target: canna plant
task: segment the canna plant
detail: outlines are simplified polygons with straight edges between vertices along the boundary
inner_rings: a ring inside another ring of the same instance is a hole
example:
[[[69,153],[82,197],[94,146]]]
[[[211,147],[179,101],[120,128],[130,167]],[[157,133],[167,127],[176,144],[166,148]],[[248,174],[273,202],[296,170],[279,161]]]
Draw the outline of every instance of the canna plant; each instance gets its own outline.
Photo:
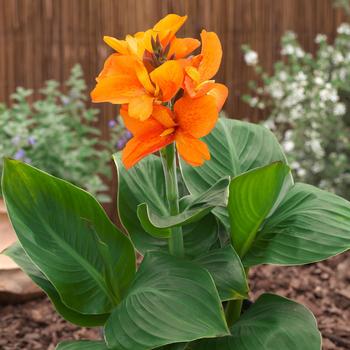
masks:
[[[267,292],[249,305],[249,284],[247,278],[250,267],[262,264],[299,265],[316,262],[345,251],[350,248],[350,203],[335,195],[302,183],[294,183],[284,153],[272,133],[262,126],[217,117],[227,95],[227,87],[212,80],[220,65],[222,50],[216,33],[201,31],[201,52],[193,54],[200,44],[195,38],[176,38],[176,33],[187,18],[172,14],[165,17],[151,29],[120,40],[108,36],[104,39],[116,52],[108,58],[92,92],[94,102],[106,101],[121,105],[121,114],[126,127],[134,135],[122,151],[114,156],[118,172],[118,200],[119,216],[127,235],[114,226],[95,199],[88,193],[65,181],[49,175],[27,164],[11,159],[5,159],[2,186],[8,211],[19,241],[6,251],[50,298],[58,313],[74,324],[91,327],[103,326],[103,339],[94,341],[70,341],[59,343],[57,350],[148,350],[152,349],[195,350],[321,350],[321,337],[314,317],[307,308],[291,300]],[[141,264],[136,266],[135,252],[144,256]]]

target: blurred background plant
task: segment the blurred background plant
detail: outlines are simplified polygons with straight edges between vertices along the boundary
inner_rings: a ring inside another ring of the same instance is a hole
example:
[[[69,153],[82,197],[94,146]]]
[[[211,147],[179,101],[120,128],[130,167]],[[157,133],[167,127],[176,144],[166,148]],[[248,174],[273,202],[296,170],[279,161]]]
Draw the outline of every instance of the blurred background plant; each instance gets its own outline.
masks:
[[[267,73],[259,63],[258,54],[247,45],[243,46],[244,57],[246,64],[253,67],[258,79],[249,83],[252,94],[243,96],[244,101],[254,108],[267,110],[269,118],[263,123],[274,132],[280,140],[298,180],[304,181],[334,192],[348,199],[350,199],[350,26],[347,22],[338,26],[336,38],[333,43],[328,43],[326,35],[318,34],[315,39],[318,48],[315,55],[305,52],[301,46],[296,35],[292,32],[286,32],[281,41],[281,60],[275,63],[273,74]],[[350,3],[346,0],[343,5]]]
[[[87,102],[88,96],[82,70],[80,65],[76,65],[72,68],[69,79],[65,82],[67,93],[62,93],[60,84],[54,80],[47,81],[44,88],[40,90],[42,98],[32,103],[29,101],[33,91],[19,87],[11,97],[12,101],[11,105],[0,104],[0,158],[9,157],[29,163],[53,175],[71,182],[95,195],[100,202],[109,202],[111,198],[106,192],[108,188],[104,182],[104,177],[110,178],[111,172],[110,162],[112,153],[123,147],[129,136],[126,132],[118,117],[108,122],[109,140],[104,142],[101,138],[101,132],[93,125],[97,120],[99,113],[98,109],[90,108]],[[2,160],[0,166],[0,174],[2,171]]]

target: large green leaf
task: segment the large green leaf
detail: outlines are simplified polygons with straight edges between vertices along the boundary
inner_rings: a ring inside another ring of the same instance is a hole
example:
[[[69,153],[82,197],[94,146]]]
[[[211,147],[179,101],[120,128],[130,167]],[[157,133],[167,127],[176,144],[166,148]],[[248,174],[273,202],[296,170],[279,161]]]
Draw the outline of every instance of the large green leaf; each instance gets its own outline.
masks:
[[[230,181],[229,177],[225,177],[217,182],[207,191],[197,197],[189,196],[185,197],[182,202],[186,202],[185,208],[177,215],[169,216],[160,216],[150,210],[147,203],[140,204],[137,209],[137,214],[143,228],[150,234],[155,237],[164,238],[170,237],[172,227],[180,226],[184,226],[200,220],[210,212],[214,208],[218,206],[227,207],[228,187]]]
[[[258,234],[251,248],[243,260],[244,265],[249,266],[267,263],[287,265],[295,265],[316,262],[350,249],[350,203],[343,198],[306,184],[296,184],[288,193],[273,215],[267,219],[262,229]]]
[[[12,160],[5,160],[2,187],[5,200],[10,218],[21,244],[33,263],[42,271],[58,292],[63,303],[76,311],[86,314],[101,314],[110,312],[112,308],[120,302],[135,273],[135,254],[130,240],[113,225],[97,201],[88,193],[64,181],[49,175],[24,163]]]
[[[225,318],[219,297],[213,281],[208,272],[192,262],[177,258],[161,252],[148,252],[145,257],[138,271],[128,294],[121,304],[115,309],[105,326],[105,338],[108,346],[116,350],[146,350],[172,343],[185,342],[206,337],[213,337],[228,334]]]
[[[55,350],[109,350],[103,341],[95,341],[83,340],[81,341],[66,341],[62,342],[57,346]]]
[[[211,275],[212,275],[222,301],[233,299],[244,299],[248,298],[248,293],[249,289],[246,278],[245,272],[243,266],[239,257],[232,247],[233,246],[227,246],[222,248],[212,250],[198,257],[193,261],[197,262],[202,267],[208,270]]]
[[[167,205],[164,176],[161,161],[159,157],[151,155],[142,160],[131,169],[126,170],[122,162],[120,152],[114,156],[114,158],[118,172],[118,207],[120,219],[125,229],[129,234],[137,249],[144,254],[148,251],[155,250],[168,251],[168,241],[164,239],[153,237],[143,228],[137,216],[137,208],[139,204],[146,202],[149,209],[155,215],[162,217],[170,217]],[[192,256],[206,252],[216,241],[218,232],[217,225],[214,219],[209,214],[199,221],[183,227],[184,241],[187,255]],[[201,200],[200,196],[194,197],[190,196],[180,203],[184,211],[196,199]]]
[[[297,350],[321,350],[321,337],[317,327],[316,320],[310,311],[300,304],[279,296],[270,294],[264,294],[249,308],[233,326],[231,331],[232,335],[225,337],[200,341],[187,348],[193,350]]]
[[[280,161],[287,162],[281,148],[273,134],[269,130],[262,126],[236,120],[221,118],[212,132],[204,138],[210,149],[211,159],[199,167],[193,167],[181,160],[182,173],[187,187],[191,194],[199,194],[207,190],[216,182],[220,179],[226,176],[234,177],[249,170],[267,165],[273,162]],[[226,210],[222,208],[215,208],[214,212],[227,228],[229,226],[228,215]]]
[[[68,321],[81,326],[91,327],[103,325],[109,316],[109,314],[93,315],[86,315],[73,310],[67,307],[62,301],[57,291],[46,277],[33,263],[23,249],[18,241],[4,251],[4,254],[12,258],[21,269],[44,291],[48,296],[54,305],[57,312]]]
[[[264,167],[254,169],[235,177],[230,184],[230,192],[228,205],[228,209],[230,220],[231,236],[231,240],[234,247],[239,256],[243,257],[249,249],[255,237],[258,230],[265,219],[273,208],[276,202],[280,198],[280,194],[283,188],[284,196],[289,187],[284,185],[285,183],[292,184],[289,180],[290,174],[290,170],[288,166],[281,162],[276,162]]]

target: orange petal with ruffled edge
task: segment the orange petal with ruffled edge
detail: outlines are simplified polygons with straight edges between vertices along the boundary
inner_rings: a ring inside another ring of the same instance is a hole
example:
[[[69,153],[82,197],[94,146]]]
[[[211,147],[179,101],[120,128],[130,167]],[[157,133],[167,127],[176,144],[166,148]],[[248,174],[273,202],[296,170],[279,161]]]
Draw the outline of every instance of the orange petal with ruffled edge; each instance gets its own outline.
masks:
[[[138,80],[131,76],[127,75],[112,75],[99,80],[96,86],[91,93],[92,101],[97,103],[102,102],[109,102],[115,104],[119,104],[128,103],[132,99],[136,97],[143,96],[145,93],[143,87]]]
[[[204,142],[185,133],[180,131],[179,130],[176,134],[175,138],[177,149],[181,157],[188,163],[193,166],[199,166],[203,164],[205,160],[210,160],[210,155],[208,147]]]
[[[178,59],[186,57],[189,55],[200,46],[200,41],[196,39],[192,38],[174,38],[171,43],[170,49],[168,54],[168,58],[175,56],[175,59]]]
[[[141,121],[130,116],[128,112],[129,108],[129,105],[123,105],[120,109],[120,114],[122,117],[125,127],[135,136],[145,136],[156,131],[160,134],[166,129],[162,124],[155,119],[151,117],[144,121]]]
[[[216,105],[216,101],[213,96],[205,95],[200,97],[193,99],[188,96],[185,96],[176,101],[174,108],[177,123],[180,129],[190,135],[197,138],[207,135],[214,127],[218,118],[218,113]]]
[[[187,16],[180,16],[176,14],[169,14],[155,24],[153,28],[153,31],[158,32],[160,35],[160,39],[163,39],[162,34],[168,32],[169,32],[173,35],[177,34],[176,33],[181,27],[187,19]]]
[[[129,53],[128,46],[127,42],[124,40],[120,40],[113,37],[108,36],[104,36],[103,38],[104,42],[116,51],[121,54],[125,54],[126,55]]]
[[[228,89],[225,85],[217,83],[215,83],[207,93],[209,95],[214,97],[215,98],[218,112],[221,110],[227,98],[228,94]]]
[[[146,156],[155,152],[161,149],[174,141],[174,134],[167,135],[165,136],[161,136],[158,131],[153,131],[142,137],[134,137],[130,140],[128,142],[123,150],[122,155],[122,160],[126,168],[128,169],[135,165],[139,161]]]
[[[216,33],[212,32],[206,32],[204,29],[201,33],[202,45],[201,56],[202,54],[202,59],[199,65],[198,70],[200,74],[202,81],[208,80],[212,78],[216,74],[219,69],[221,63],[222,55],[222,47],[219,39]]]
[[[168,61],[163,64],[151,72],[150,75],[152,82],[158,86],[161,92],[161,96],[160,97],[163,102],[169,101],[177,93],[179,89],[182,85],[184,75],[182,66],[179,62],[175,61]]]

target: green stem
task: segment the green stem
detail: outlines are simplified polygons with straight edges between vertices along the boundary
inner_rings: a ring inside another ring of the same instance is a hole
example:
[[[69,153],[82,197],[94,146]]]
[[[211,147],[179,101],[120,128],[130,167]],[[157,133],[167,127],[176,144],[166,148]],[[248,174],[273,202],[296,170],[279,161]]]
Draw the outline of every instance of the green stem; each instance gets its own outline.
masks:
[[[225,311],[226,319],[227,324],[229,328],[240,318],[243,301],[242,299],[238,300],[231,300],[227,303]]]
[[[166,187],[166,193],[169,209],[171,215],[177,215],[179,212],[179,198],[177,178],[176,165],[176,151],[174,142],[161,151],[161,157],[164,171]],[[184,247],[182,229],[181,227],[173,227],[171,235],[168,242],[169,250],[170,254],[181,257],[185,256],[184,255]]]
[[[226,321],[229,328],[237,321],[238,321],[241,315],[242,307],[243,303],[243,299],[239,299],[241,300],[229,300],[227,304],[225,310]],[[245,268],[245,272],[246,278],[248,278],[249,270],[249,268]]]

